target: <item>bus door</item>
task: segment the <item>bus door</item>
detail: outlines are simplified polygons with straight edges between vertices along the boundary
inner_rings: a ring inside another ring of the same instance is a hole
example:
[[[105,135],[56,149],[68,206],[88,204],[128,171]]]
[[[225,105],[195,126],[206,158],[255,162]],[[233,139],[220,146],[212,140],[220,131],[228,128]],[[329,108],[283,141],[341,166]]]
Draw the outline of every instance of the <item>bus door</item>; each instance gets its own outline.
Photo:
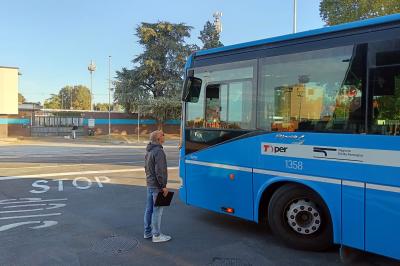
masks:
[[[186,165],[186,171],[191,174],[187,181],[188,196],[187,200],[189,204],[199,206],[219,212],[227,213],[247,219],[253,219],[252,209],[248,207],[252,205],[252,171],[248,169],[242,170],[235,166],[238,155],[231,151],[230,148],[222,145],[217,147],[200,152],[193,156],[189,155],[188,158],[194,158],[202,163],[198,163],[194,161]],[[216,143],[232,135],[231,131],[228,127],[229,119],[229,95],[235,96],[242,87],[240,82],[227,82],[218,84],[208,84],[205,88],[205,103],[204,107],[205,129],[194,130],[198,138],[208,142],[208,143]],[[233,164],[233,167],[222,167],[218,165],[221,163]],[[232,111],[230,116],[234,117]]]

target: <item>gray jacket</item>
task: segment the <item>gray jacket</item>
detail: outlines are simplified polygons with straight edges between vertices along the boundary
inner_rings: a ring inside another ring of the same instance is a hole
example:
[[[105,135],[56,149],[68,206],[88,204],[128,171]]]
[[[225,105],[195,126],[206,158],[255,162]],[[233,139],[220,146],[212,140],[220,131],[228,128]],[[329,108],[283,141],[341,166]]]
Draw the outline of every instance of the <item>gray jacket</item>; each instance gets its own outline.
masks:
[[[147,186],[153,188],[165,188],[167,184],[168,175],[167,170],[167,165],[166,156],[163,150],[162,145],[158,144],[149,143],[146,148],[145,163],[145,167]]]

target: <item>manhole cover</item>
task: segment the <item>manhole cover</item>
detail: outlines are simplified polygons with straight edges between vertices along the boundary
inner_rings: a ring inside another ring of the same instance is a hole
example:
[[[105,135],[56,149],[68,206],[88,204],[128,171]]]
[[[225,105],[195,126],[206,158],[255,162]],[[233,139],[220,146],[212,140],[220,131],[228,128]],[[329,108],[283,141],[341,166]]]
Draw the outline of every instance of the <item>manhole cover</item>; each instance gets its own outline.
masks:
[[[121,237],[117,236],[113,236],[105,239],[96,243],[93,245],[92,250],[93,251],[100,254],[111,255],[117,255],[125,253],[133,249],[138,246],[138,240],[131,238]]]
[[[237,258],[223,258],[215,257],[211,263],[207,265],[212,266],[251,266],[253,265],[241,259]]]

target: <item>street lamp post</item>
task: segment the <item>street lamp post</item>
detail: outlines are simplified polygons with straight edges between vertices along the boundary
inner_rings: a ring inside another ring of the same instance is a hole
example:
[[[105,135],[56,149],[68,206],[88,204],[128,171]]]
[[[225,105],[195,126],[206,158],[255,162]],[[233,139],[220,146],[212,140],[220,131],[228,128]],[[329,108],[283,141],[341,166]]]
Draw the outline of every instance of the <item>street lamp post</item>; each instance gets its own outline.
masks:
[[[88,67],[88,69],[90,73],[91,82],[90,89],[90,110],[93,111],[93,80],[92,75],[95,70],[96,70],[96,66],[93,62],[93,60],[91,60],[91,62]]]
[[[293,33],[296,33],[297,31],[297,0],[294,0],[293,18]]]
[[[111,136],[111,56],[109,56],[109,103],[108,110],[109,108],[108,117],[109,122],[108,129],[108,133],[110,138]]]
[[[138,100],[137,113],[137,141],[139,144],[140,140],[140,111],[139,106],[139,102]]]

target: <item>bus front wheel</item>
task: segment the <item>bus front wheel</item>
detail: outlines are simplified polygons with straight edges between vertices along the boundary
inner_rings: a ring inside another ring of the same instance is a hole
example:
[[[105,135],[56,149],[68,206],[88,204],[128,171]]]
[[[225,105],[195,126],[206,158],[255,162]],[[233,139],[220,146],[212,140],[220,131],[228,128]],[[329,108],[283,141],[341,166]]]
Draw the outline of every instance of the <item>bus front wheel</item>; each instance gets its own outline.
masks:
[[[273,195],[268,206],[268,222],[273,233],[282,239],[284,243],[294,248],[301,249],[319,251],[325,250],[332,246],[332,225],[330,216],[326,206],[320,197],[316,193],[309,189],[300,185],[294,184],[291,184],[280,187]]]

